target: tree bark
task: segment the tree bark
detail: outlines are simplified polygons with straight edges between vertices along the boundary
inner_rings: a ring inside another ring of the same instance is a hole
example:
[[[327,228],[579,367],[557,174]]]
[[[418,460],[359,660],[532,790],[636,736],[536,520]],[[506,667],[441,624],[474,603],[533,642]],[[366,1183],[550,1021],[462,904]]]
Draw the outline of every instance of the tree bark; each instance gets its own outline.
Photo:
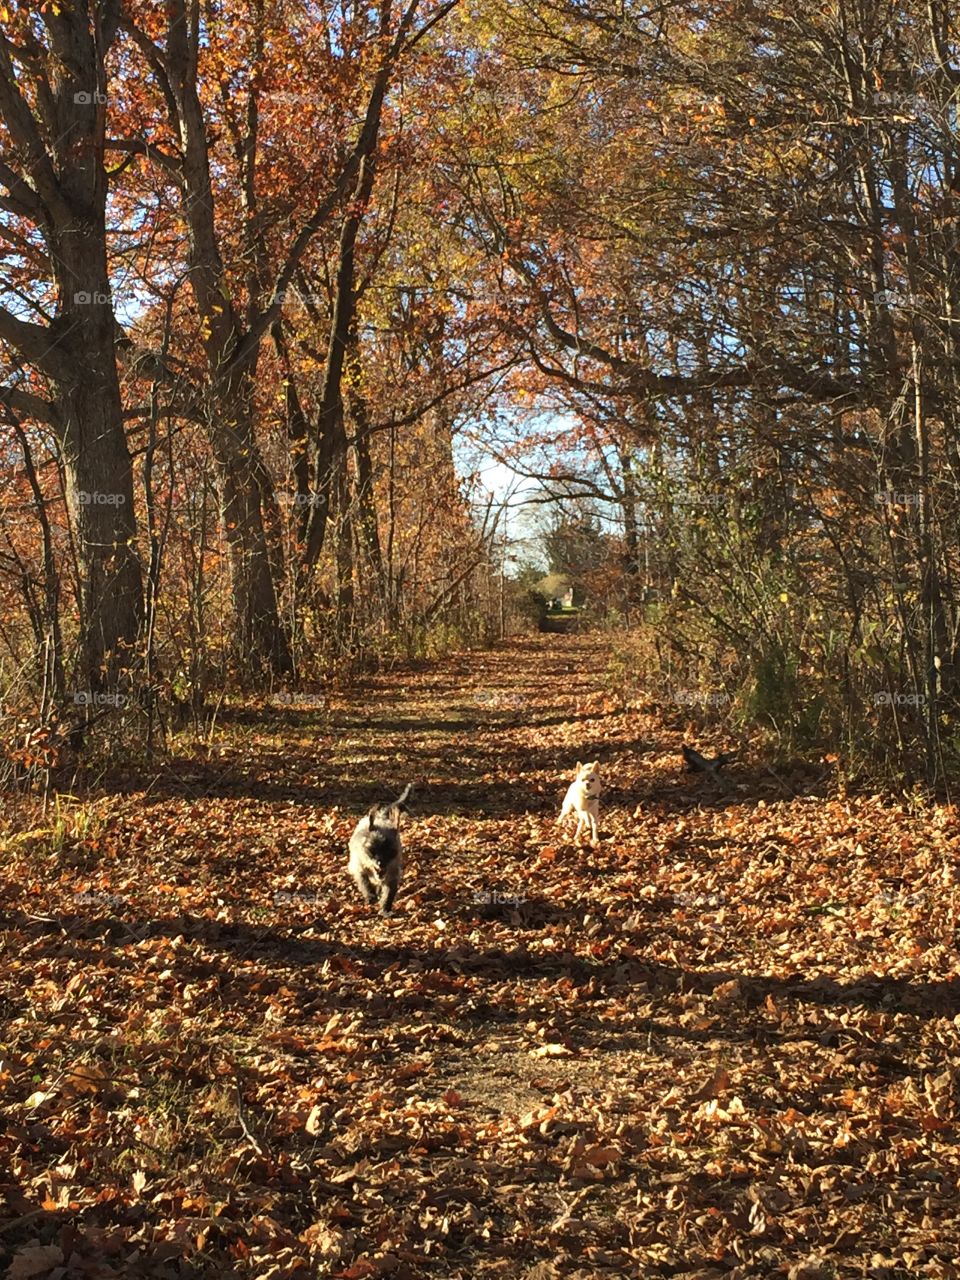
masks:
[[[32,406],[54,426],[62,452],[69,512],[75,529],[79,573],[80,661],[76,692],[95,691],[122,680],[135,662],[142,621],[142,572],[137,550],[132,467],[125,436],[116,355],[116,325],[108,272],[106,233],[107,176],[104,162],[107,85],[104,60],[116,34],[119,5],[113,0],[88,5],[45,6],[39,13],[47,43],[35,28],[18,46],[11,42],[0,45],[0,114],[15,146],[0,165],[0,179],[8,194],[0,199],[1,207],[36,224],[43,237],[57,298],[56,314],[49,326],[35,325],[8,311],[0,311],[0,335],[27,365],[39,371],[53,390],[52,404]],[[19,86],[28,80],[36,94],[28,103]]]
[[[355,434],[355,447],[357,463],[357,489],[358,521],[365,550],[376,579],[382,598],[386,599],[386,588],[384,558],[380,539],[373,462],[370,447],[369,419],[366,402],[359,392],[353,389],[349,395],[350,412]]]
[[[317,422],[317,445],[314,481],[315,502],[311,506],[303,555],[306,565],[315,566],[322,551],[334,493],[340,482],[339,476],[346,463],[346,440],[344,426],[343,380],[349,348],[356,345],[355,319],[357,302],[356,283],[356,241],[375,178],[374,154],[379,128],[380,115],[378,109],[370,135],[369,152],[362,158],[356,189],[353,194],[354,210],[343,222],[340,235],[337,271],[321,400]]]

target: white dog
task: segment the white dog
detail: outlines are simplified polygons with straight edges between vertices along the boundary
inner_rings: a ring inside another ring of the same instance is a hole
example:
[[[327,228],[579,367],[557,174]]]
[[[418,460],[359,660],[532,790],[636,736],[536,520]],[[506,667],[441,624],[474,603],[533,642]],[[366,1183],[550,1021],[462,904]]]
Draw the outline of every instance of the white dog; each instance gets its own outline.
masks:
[[[571,812],[577,815],[577,824],[574,839],[579,838],[581,832],[589,827],[592,841],[597,842],[597,826],[601,785],[599,761],[585,764],[577,763],[575,780],[567,790],[558,823],[563,821]]]

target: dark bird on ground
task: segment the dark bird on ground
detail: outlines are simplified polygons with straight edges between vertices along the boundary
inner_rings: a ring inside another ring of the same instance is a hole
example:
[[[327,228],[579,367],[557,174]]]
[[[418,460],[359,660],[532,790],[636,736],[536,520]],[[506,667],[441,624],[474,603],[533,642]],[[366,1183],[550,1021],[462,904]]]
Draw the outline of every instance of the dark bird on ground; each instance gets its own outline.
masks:
[[[681,750],[686,764],[686,771],[693,773],[707,773],[715,778],[722,767],[735,759],[738,753],[736,751],[722,753],[712,759],[706,757],[694,748],[683,743]]]

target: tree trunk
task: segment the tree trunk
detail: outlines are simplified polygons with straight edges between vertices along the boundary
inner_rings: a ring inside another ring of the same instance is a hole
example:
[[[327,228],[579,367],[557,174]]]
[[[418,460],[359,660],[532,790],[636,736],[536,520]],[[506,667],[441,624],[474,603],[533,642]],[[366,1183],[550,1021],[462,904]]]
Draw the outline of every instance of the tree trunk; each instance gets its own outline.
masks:
[[[625,569],[629,579],[636,580],[639,576],[639,537],[637,511],[638,501],[637,497],[636,478],[633,467],[633,452],[628,448],[622,446],[619,450],[619,460],[621,473],[622,493],[621,504],[624,522],[625,558]]]
[[[106,236],[107,177],[104,163],[107,89],[104,59],[115,38],[119,6],[111,0],[89,5],[45,6],[25,47],[5,42],[0,53],[0,114],[15,146],[6,153],[12,168],[3,176],[17,213],[31,221],[42,233],[57,299],[56,315],[48,327],[29,323],[13,312],[0,311],[0,333],[26,364],[40,371],[54,391],[54,403],[33,410],[52,424],[59,440],[66,477],[67,503],[75,530],[79,574],[80,662],[75,693],[92,692],[119,681],[135,662],[143,609],[141,567],[137,551],[132,466],[125,436],[116,355],[116,325],[108,275]],[[27,99],[20,90],[25,82],[35,90]]]
[[[310,517],[304,549],[304,562],[311,567],[316,564],[322,551],[334,493],[340,483],[340,473],[346,466],[346,444],[344,428],[343,383],[348,354],[355,360],[357,339],[355,325],[357,303],[355,254],[357,237],[372,190],[375,174],[373,154],[378,134],[380,114],[378,109],[370,139],[370,152],[363,157],[353,198],[353,210],[343,223],[339,242],[338,265],[321,402],[317,425],[317,455],[314,485],[316,500],[310,507]]]
[[[348,395],[351,418],[354,430],[357,467],[357,499],[359,528],[365,550],[379,589],[382,601],[386,600],[386,588],[383,552],[380,539],[373,463],[370,447],[369,418],[365,398],[352,387]],[[350,349],[355,351],[355,344]]]
[[[273,505],[272,484],[255,442],[251,417],[252,388],[247,377],[241,377],[234,401],[228,391],[220,394],[215,421],[210,424],[210,434],[218,475],[222,523],[228,547],[232,599],[236,624],[236,648],[241,667],[256,679],[267,671],[283,673],[292,670],[292,658],[286,633],[280,618],[276,585],[282,571],[278,561],[279,553],[269,539],[263,513]]]
[[[347,649],[352,642],[354,630],[354,527],[348,471],[345,464],[338,475],[336,499],[338,521],[336,557],[337,567],[337,608],[336,627],[338,643],[341,649]]]
[[[90,691],[116,683],[133,664],[142,619],[143,587],[141,566],[136,547],[136,520],[134,511],[132,466],[123,430],[119,390],[113,347],[103,334],[99,337],[80,325],[77,332],[84,335],[74,377],[56,383],[62,426],[61,444],[67,480],[67,502],[75,529],[81,589],[80,610],[82,679]],[[112,327],[112,308],[104,307]]]

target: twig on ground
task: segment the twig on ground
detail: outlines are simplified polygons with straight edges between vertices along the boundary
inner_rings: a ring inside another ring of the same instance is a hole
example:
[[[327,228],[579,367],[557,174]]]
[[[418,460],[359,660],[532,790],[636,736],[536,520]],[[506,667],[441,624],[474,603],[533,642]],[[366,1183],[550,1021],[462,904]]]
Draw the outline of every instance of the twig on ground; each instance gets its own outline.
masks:
[[[248,1123],[239,1076],[235,1074],[234,1081],[236,1091],[237,1111],[239,1123],[244,1134],[254,1151],[263,1158],[267,1158],[267,1153]]]

